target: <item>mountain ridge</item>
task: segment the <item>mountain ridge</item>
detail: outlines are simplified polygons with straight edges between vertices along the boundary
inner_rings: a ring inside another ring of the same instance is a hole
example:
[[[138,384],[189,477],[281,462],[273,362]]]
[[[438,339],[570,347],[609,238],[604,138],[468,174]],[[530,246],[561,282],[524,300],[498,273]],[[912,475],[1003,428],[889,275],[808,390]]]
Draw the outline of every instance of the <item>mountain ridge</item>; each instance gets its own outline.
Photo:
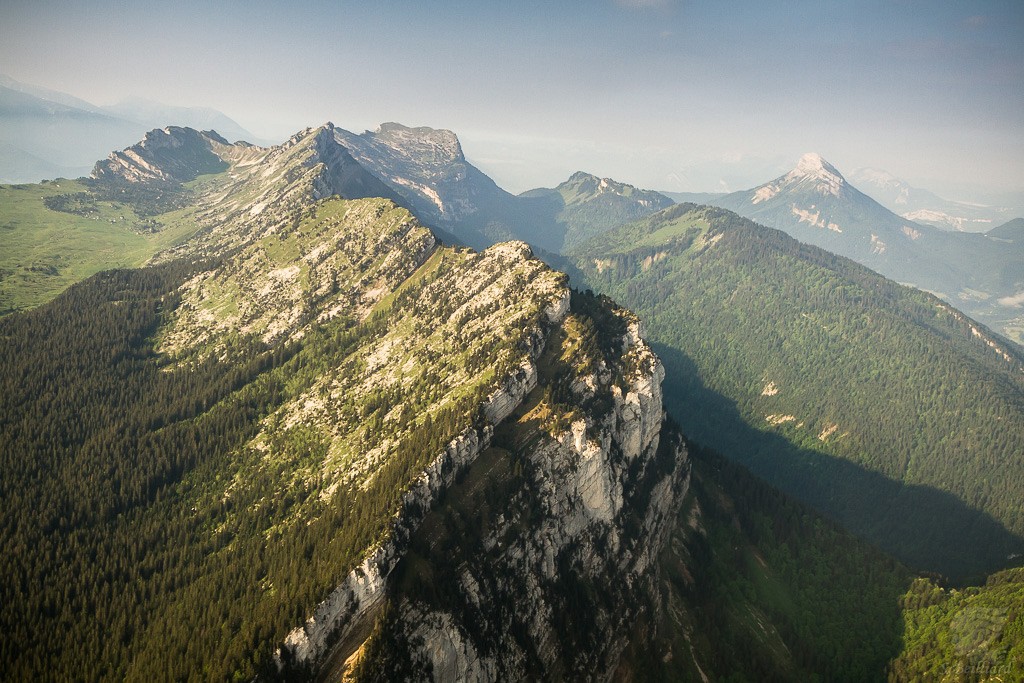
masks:
[[[84,186],[3,188],[10,195],[44,193],[58,220],[125,213],[131,226],[180,235],[175,244],[153,249],[150,268],[107,272],[87,279],[38,309],[0,319],[6,389],[0,392],[0,493],[13,503],[0,532],[36,534],[0,563],[0,589],[11,596],[3,655],[16,675],[32,678],[33,654],[60,675],[129,679],[196,675],[273,679],[296,674],[470,678],[615,676],[660,671],[772,671],[785,680],[816,674],[862,681],[897,652],[895,603],[879,608],[905,574],[860,541],[849,539],[851,555],[874,558],[865,573],[842,579],[857,592],[814,612],[841,560],[827,560],[843,536],[809,510],[782,511],[770,486],[739,484],[752,498],[739,502],[707,468],[699,476],[711,484],[680,511],[691,482],[689,453],[665,406],[699,439],[724,445],[755,469],[921,567],[945,569],[962,579],[1004,564],[1021,546],[1011,492],[994,489],[1020,480],[1011,460],[1020,411],[1010,399],[1024,367],[1020,350],[940,301],[885,280],[864,268],[709,206],[673,206],[651,214],[665,197],[581,172],[539,197],[489,194],[452,132],[385,124],[358,145],[387,147],[371,172],[329,121],[265,149],[182,128],[157,129]],[[644,322],[603,295],[574,291],[522,241],[503,242],[477,252],[445,245],[410,206],[428,200],[453,230],[488,242],[505,233],[566,242],[567,209],[585,209],[610,196],[643,219],[617,228],[577,213],[578,227],[595,233],[569,252],[588,285],[608,284],[645,314]],[[787,176],[825,197],[844,194],[845,178],[820,157],[807,157]],[[869,637],[833,630],[877,616],[886,626]],[[38,592],[9,581],[14,566],[37,578]],[[970,484],[981,446],[997,462]],[[95,616],[82,617],[98,585],[110,587]],[[966,409],[935,412],[959,394],[972,399]],[[76,377],[63,396],[49,391],[55,378]],[[908,671],[924,656],[915,649],[895,666]],[[21,410],[50,416],[34,432]],[[696,590],[719,596],[721,608],[694,599]],[[857,444],[891,437],[892,451]],[[913,407],[894,390],[905,385],[917,394]],[[56,546],[64,553],[57,568],[44,555]],[[476,206],[475,189],[497,201]],[[957,468],[936,457],[956,451]],[[856,413],[874,395],[882,406]]]
[[[456,653],[429,648],[387,651],[456,671],[474,671],[485,656],[508,675],[541,665],[575,676],[613,668],[625,639],[622,612],[637,613],[643,592],[657,581],[656,554],[687,485],[685,446],[661,408],[662,365],[641,337],[638,320],[608,300],[571,294],[565,276],[546,267],[523,242],[504,242],[478,252],[443,245],[412,213],[384,197],[339,197],[337,190],[370,181],[327,125],[302,131],[273,149],[231,144],[198,131],[168,127],[100,165],[91,193],[117,188],[139,199],[176,185],[181,204],[152,214],[155,223],[178,221],[192,226],[186,239],[142,269],[107,271],[77,283],[41,307],[0,319],[4,393],[0,406],[0,489],[12,507],[0,526],[4,542],[27,549],[0,560],[0,590],[5,596],[3,657],[14,677],[49,675],[138,680],[154,676],[275,679],[299,659],[315,669],[345,623],[373,624],[377,606],[406,571],[397,569],[429,512],[484,457],[484,484],[507,497],[506,522],[491,521],[500,542],[532,523],[544,533],[518,537],[525,555],[474,556],[478,598],[502,606],[514,597],[521,610],[494,628],[514,628],[504,636],[479,632]],[[442,642],[462,628],[435,628],[436,618],[455,625],[464,613],[457,603],[432,601],[428,619],[396,598],[386,612],[417,628],[409,643]],[[612,601],[595,595],[573,601],[552,586],[594,583],[620,586]],[[525,599],[514,588],[521,556],[542,579]],[[73,375],[78,379],[60,398],[46,388]],[[49,415],[41,429],[22,429],[30,412]],[[554,637],[574,632],[597,650]],[[320,603],[332,594],[343,607],[337,614]],[[508,480],[486,478],[494,467],[513,474]],[[61,564],[52,567],[47,552],[61,547]],[[345,602],[354,585],[365,602]],[[429,557],[431,543],[414,546]],[[89,608],[106,591],[98,612]]]

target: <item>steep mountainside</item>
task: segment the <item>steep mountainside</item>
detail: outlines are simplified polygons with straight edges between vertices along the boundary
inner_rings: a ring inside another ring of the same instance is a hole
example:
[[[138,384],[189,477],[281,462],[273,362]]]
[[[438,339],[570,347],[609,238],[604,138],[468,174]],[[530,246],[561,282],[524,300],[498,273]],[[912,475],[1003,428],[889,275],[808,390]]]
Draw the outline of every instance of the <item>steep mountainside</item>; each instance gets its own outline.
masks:
[[[488,640],[451,602],[416,603],[400,622],[379,621],[387,638],[400,636],[393,626],[418,630],[412,644],[463,642],[460,650],[406,649],[412,663],[470,671],[486,662],[504,676],[555,666],[569,675],[613,669],[641,594],[658,581],[655,558],[686,487],[688,466],[679,436],[662,422],[661,364],[640,337],[638,321],[606,300],[571,296],[563,275],[547,269],[522,242],[498,244],[480,253],[440,246],[432,233],[388,198],[353,196],[381,189],[325,127],[301,132],[277,148],[236,145],[187,129],[167,129],[100,165],[91,188],[116,188],[139,198],[175,194],[175,209],[152,218],[191,224],[191,237],[143,269],[104,272],[75,285],[46,305],[0,319],[0,496],[8,505],[0,525],[0,541],[13,550],[0,560],[1,654],[9,676],[104,679],[277,677],[282,668],[336,666],[339,647],[364,641],[388,594],[417,573],[395,567],[429,565],[440,500],[476,506],[480,489],[451,489],[458,479],[506,497],[499,516],[480,537],[449,536],[444,548],[461,543],[481,600],[516,606]],[[613,596],[580,589],[567,613],[561,585],[583,585],[622,586]],[[524,596],[510,580],[526,565],[544,578]],[[382,660],[375,635],[364,649],[366,668]],[[522,551],[481,555],[472,548],[477,541]],[[578,640],[551,640],[557,634],[585,635],[592,657],[581,656]],[[408,604],[396,598],[385,614],[400,615]]]
[[[489,446],[409,540],[409,551],[395,568],[395,580],[368,641],[343,636],[328,658],[327,672],[352,664],[356,679],[393,680],[407,674],[418,680],[431,672],[435,680],[504,680],[541,677],[606,678],[616,666],[635,618],[652,614],[647,597],[657,583],[656,556],[666,539],[688,482],[689,466],[677,431],[661,429],[660,363],[639,336],[637,320],[601,300],[574,294],[569,314],[552,336],[537,362],[535,386],[495,431]],[[344,596],[330,599],[301,631],[288,636],[296,659],[315,647],[323,616],[338,614],[347,635],[367,609],[365,592],[359,592],[359,610],[348,618]]]
[[[802,241],[855,260],[890,278],[934,293],[979,320],[1020,342],[1024,323],[1024,308],[1014,297],[1024,291],[1024,246],[1010,248],[983,235],[948,232],[912,222],[893,213],[856,189],[832,166],[815,154],[803,156],[791,172],[759,187],[714,199],[711,203],[785,232]]]
[[[895,561],[747,472],[744,468],[704,449],[692,448],[693,480],[669,542],[660,559],[663,579],[655,596],[661,605],[657,621],[639,622],[620,670],[620,680],[660,681],[735,680],[810,681],[883,681],[888,664],[900,651],[902,625],[900,599],[911,583],[911,574]]]
[[[554,189],[540,188],[523,193],[520,197],[547,200],[554,216],[537,215],[538,222],[552,222],[556,225],[550,231],[550,237],[538,246],[557,253],[581,243],[594,236],[623,224],[643,217],[672,205],[673,201],[660,193],[644,190],[606,178],[600,178],[584,172],[578,172]]]
[[[400,196],[403,204],[429,225],[452,235],[460,242],[477,248],[515,236],[523,240],[531,236],[530,225],[524,213],[525,205],[496,185],[493,181],[465,159],[459,140],[451,131],[423,127],[411,128],[395,123],[384,123],[377,130],[356,134],[340,129],[335,129],[335,136],[361,164]]]
[[[892,283],[865,268],[718,209],[681,204],[596,239],[572,254],[584,282],[635,309],[648,324],[650,335],[667,367],[666,403],[689,436],[747,464],[756,473],[824,511],[914,567],[965,576],[1005,567],[1011,555],[1024,552],[1024,521],[1019,503],[1024,487],[1024,356],[936,298]]]

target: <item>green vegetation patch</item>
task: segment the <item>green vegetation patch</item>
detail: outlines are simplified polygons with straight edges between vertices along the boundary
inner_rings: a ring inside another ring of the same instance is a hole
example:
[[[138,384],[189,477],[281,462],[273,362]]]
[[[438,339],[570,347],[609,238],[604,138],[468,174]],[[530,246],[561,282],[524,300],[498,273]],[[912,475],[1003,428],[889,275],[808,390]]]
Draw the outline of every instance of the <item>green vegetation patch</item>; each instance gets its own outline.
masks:
[[[912,580],[911,573],[890,558],[720,456],[699,448],[691,448],[693,471],[690,490],[669,543],[660,560],[664,578],[660,590],[662,621],[637,634],[623,662],[642,681],[701,680],[701,673],[714,681],[885,681],[887,663],[899,653],[901,629],[900,598]]]
[[[132,202],[97,193],[89,181],[60,179],[32,185],[12,185],[0,186],[0,275],[0,314],[35,307],[51,299],[72,284],[106,269],[140,266],[158,252],[180,242],[196,230],[196,223],[187,221],[171,222],[156,216],[141,216]]]
[[[905,681],[1024,681],[1024,569],[1017,568],[992,575],[983,586],[955,589],[941,588],[932,579],[917,579],[901,600],[904,613],[903,650],[890,666],[890,680]]]

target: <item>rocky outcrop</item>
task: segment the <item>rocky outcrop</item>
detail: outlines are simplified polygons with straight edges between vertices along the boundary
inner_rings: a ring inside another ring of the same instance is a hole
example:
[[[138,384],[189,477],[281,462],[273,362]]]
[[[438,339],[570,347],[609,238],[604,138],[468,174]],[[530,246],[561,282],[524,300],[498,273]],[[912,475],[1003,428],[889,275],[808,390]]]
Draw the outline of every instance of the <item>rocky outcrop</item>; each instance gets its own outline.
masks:
[[[363,562],[346,577],[316,609],[303,626],[293,629],[285,639],[284,646],[290,651],[284,658],[298,662],[315,662],[324,655],[330,643],[336,640],[344,641],[379,605],[384,597],[387,577],[401,557],[410,536],[443,489],[451,484],[455,477],[489,445],[494,430],[489,426],[477,430],[469,430],[453,441],[420,476],[403,498],[403,513],[396,520],[389,538],[369,554]]]
[[[386,198],[401,204],[401,197],[357,162],[345,148],[336,141],[334,124],[328,123],[312,132],[312,145],[313,153],[305,163],[310,166],[323,163],[322,172],[313,179],[313,195],[315,199],[321,199],[335,195],[348,199],[372,197]]]
[[[482,248],[495,242],[522,237],[527,234],[515,227],[524,221],[518,199],[498,187],[494,181],[466,160],[457,136],[449,130],[405,126],[395,123],[384,123],[377,130],[356,134],[335,128],[335,137],[361,165],[382,181],[402,198],[401,204],[409,209],[428,226],[442,230],[473,247]]]
[[[332,644],[339,643],[343,649],[353,634],[368,626],[385,596],[387,579],[407,549],[411,537],[425,516],[441,495],[491,443],[495,425],[505,419],[537,385],[536,359],[544,350],[546,340],[541,329],[528,335],[529,354],[525,360],[504,378],[482,407],[487,424],[467,431],[451,442],[431,463],[412,484],[402,499],[401,513],[397,515],[386,539],[368,554],[365,560],[345,578],[317,608],[304,625],[290,631],[277,655],[278,662],[318,663],[324,660]],[[567,310],[556,302],[547,308],[547,312],[560,311],[563,318]],[[548,321],[557,325],[561,318]]]
[[[92,175],[95,180],[134,183],[158,182],[182,183],[194,180],[198,175],[219,172],[227,169],[228,165],[215,151],[216,146],[230,144],[214,131],[197,131],[192,128],[171,127],[156,129],[147,133],[143,141],[121,151],[113,152],[104,160],[95,165]]]
[[[398,643],[391,653],[368,655],[388,660],[377,669],[403,669],[393,659],[418,672],[430,672],[434,680],[518,680],[539,677],[605,680],[613,673],[634,621],[654,604],[648,600],[658,579],[656,558],[664,546],[688,484],[689,464],[679,433],[663,420],[661,393],[662,365],[643,341],[634,320],[622,342],[622,355],[613,366],[598,366],[591,375],[573,383],[570,415],[576,416],[568,425],[550,430],[536,429],[536,414],[525,406],[507,417],[495,441],[525,474],[505,497],[492,491],[474,503],[473,483],[448,492],[464,515],[442,510],[433,513],[446,522],[424,522],[425,527],[458,529],[455,537],[427,533],[413,547],[436,549],[430,561],[437,564],[429,582],[417,584],[414,568],[403,570],[405,586],[392,588],[388,627]],[[467,520],[490,517],[497,508],[503,512],[474,533],[466,529]],[[635,370],[618,386],[611,377],[628,366]],[[602,416],[595,406],[604,399],[611,401]],[[423,556],[409,566],[422,567]]]

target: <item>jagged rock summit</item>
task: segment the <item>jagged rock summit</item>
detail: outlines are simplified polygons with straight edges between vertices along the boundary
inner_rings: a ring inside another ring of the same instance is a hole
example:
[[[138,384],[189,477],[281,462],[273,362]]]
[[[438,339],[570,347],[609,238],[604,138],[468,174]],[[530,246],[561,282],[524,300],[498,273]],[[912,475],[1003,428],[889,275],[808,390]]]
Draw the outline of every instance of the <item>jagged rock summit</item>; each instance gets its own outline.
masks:
[[[375,140],[392,148],[397,154],[402,155],[421,163],[431,159],[441,164],[466,161],[460,142],[456,134],[450,130],[425,127],[410,127],[394,122],[382,123],[372,134]]]

